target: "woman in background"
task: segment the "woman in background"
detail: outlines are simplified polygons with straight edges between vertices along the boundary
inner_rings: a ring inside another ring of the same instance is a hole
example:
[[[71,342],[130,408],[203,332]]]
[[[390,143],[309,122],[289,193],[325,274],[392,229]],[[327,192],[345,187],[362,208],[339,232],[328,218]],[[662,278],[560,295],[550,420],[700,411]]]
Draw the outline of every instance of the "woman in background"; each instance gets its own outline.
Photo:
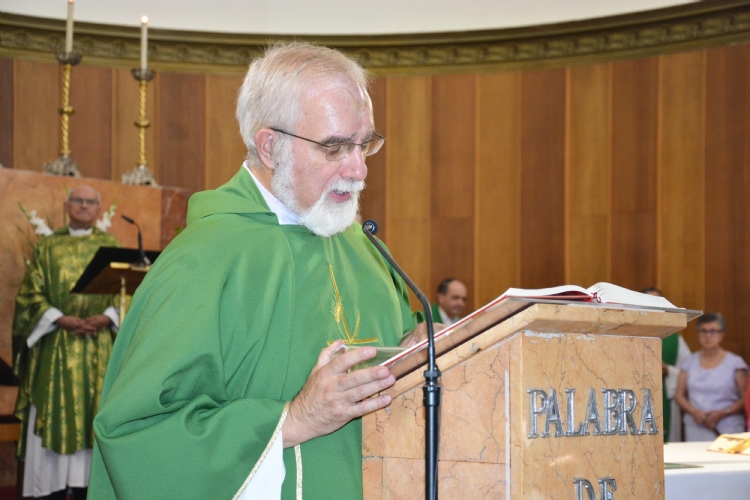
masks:
[[[675,399],[684,412],[685,441],[712,441],[720,434],[744,432],[746,423],[743,417],[745,402],[743,397],[746,393],[748,366],[742,358],[721,348],[721,343],[724,337],[726,324],[723,316],[719,313],[707,313],[696,319],[696,328],[702,349],[689,357],[679,365],[680,371]]]

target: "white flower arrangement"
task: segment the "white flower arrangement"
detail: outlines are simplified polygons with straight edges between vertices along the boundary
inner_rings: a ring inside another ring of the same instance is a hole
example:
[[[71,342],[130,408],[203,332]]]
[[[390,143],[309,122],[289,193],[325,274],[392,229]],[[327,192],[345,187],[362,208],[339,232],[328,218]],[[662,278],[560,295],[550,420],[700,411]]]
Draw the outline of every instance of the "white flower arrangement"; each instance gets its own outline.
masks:
[[[110,207],[95,224],[98,229],[106,233],[111,225],[111,220],[115,215],[118,203],[116,200]]]
[[[49,227],[47,223],[43,219],[38,216],[36,210],[28,210],[19,203],[19,207],[24,214],[31,225],[34,229],[34,233],[41,236],[45,237],[54,233]]]

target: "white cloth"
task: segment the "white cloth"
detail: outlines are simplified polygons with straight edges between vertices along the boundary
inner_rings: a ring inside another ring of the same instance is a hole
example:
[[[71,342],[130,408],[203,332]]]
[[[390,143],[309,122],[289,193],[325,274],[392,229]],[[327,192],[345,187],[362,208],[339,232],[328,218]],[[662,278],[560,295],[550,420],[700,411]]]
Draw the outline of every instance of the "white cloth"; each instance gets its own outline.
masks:
[[[45,496],[68,487],[88,487],[89,476],[92,454],[92,449],[81,450],[69,455],[61,455],[42,447],[42,439],[34,434],[34,423],[36,419],[36,407],[31,404],[29,413],[23,487],[23,495],[37,497]]]
[[[678,442],[682,441],[682,413],[680,408],[675,399],[678,378],[680,370],[677,366],[667,365],[668,374],[664,381],[664,388],[667,398],[670,402],[671,414],[670,427],[668,439],[669,442]],[[680,364],[692,354],[683,337],[678,334],[678,349],[676,361],[676,365]]]
[[[669,469],[665,471],[665,500],[747,500],[750,489],[750,456],[729,454],[706,451],[712,442],[701,442],[671,443],[664,445],[664,463],[674,463],[701,466],[697,468]]]
[[[56,321],[64,314],[56,308],[51,307],[47,309],[34,329],[27,339],[27,344],[28,348],[32,348],[40,338],[53,331],[57,328]],[[119,319],[118,310],[110,305],[102,314],[108,317],[112,323],[111,328],[116,334],[119,326]]]
[[[248,172],[255,183],[269,208],[277,217],[280,225],[297,225],[299,217],[294,213],[268,190],[263,185],[254,175],[247,162],[243,162],[243,166]]]
[[[285,475],[285,467],[283,461],[283,441],[281,431],[277,436],[265,458],[246,488],[237,500],[270,499],[279,499],[281,496],[281,490]]]

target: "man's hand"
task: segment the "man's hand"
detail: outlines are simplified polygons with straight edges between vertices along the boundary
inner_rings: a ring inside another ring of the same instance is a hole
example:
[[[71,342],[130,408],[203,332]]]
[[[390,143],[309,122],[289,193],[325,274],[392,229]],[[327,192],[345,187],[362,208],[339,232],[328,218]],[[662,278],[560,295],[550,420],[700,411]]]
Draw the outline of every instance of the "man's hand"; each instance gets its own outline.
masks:
[[[669,374],[668,365],[662,361],[662,377],[664,378],[668,376]]]
[[[86,320],[73,316],[62,316],[55,321],[56,325],[61,328],[72,332],[77,335],[90,335],[94,332],[90,332],[91,328],[88,324]]]
[[[416,328],[411,332],[404,336],[399,344],[400,347],[410,347],[426,339],[428,334],[427,323],[423,322],[418,324]],[[440,323],[433,323],[434,331],[436,333],[446,328],[446,326]]]
[[[391,397],[385,394],[371,399],[371,396],[393,385],[395,379],[384,366],[378,366],[347,372],[352,367],[375,356],[375,349],[370,346],[352,350],[334,359],[332,355],[344,344],[340,340],[322,350],[317,362],[300,393],[295,397],[290,406],[288,415],[283,425],[282,433],[285,448],[328,434],[340,428],[353,419],[380,409],[391,403]]]
[[[102,329],[107,328],[111,325],[111,319],[107,316],[102,314],[89,317],[85,320],[89,327],[94,329],[92,334]]]

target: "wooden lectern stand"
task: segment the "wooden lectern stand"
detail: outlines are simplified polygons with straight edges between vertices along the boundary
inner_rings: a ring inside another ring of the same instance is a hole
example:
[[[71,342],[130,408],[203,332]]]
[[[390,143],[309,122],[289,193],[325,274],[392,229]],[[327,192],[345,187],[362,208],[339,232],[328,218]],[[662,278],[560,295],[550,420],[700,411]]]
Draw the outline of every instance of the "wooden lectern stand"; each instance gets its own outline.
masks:
[[[597,304],[526,300],[526,308],[439,357],[443,391],[441,418],[439,470],[439,497],[445,499],[664,499],[661,338],[685,328],[687,321],[698,315],[696,311],[667,312]],[[389,391],[393,398],[391,406],[363,418],[363,474],[365,499],[424,499],[424,416],[421,387],[423,367],[401,377]]]

